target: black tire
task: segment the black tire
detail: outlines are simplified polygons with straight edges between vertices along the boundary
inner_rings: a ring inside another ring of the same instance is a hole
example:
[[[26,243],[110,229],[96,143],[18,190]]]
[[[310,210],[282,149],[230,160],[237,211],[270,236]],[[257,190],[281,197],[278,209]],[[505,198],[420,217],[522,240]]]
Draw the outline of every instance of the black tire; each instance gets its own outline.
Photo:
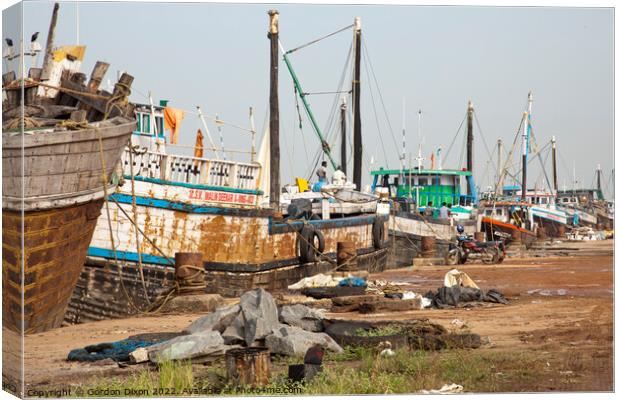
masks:
[[[299,244],[300,258],[302,263],[308,263],[317,261],[319,253],[323,253],[325,246],[325,240],[322,233],[312,225],[305,225],[300,232]]]
[[[379,250],[385,248],[387,244],[387,240],[384,240],[385,234],[385,224],[383,219],[375,218],[372,228],[373,245],[375,249]]]

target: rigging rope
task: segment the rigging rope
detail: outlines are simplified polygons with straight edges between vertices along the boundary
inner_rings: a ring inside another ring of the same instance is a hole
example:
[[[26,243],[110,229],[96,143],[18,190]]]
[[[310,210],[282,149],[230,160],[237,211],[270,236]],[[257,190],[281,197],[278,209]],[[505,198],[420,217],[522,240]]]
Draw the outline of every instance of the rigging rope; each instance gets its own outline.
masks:
[[[399,148],[397,143],[391,123],[388,117],[387,109],[385,105],[378,81],[376,77],[368,49],[367,48],[364,38],[362,36],[362,45],[364,50],[363,54],[367,60],[378,92],[386,119],[391,136],[396,150],[398,153]]]
[[[290,54],[294,52],[309,46],[327,38],[328,38],[353,27],[354,23],[343,28],[331,33],[314,40],[302,45],[287,51],[286,54]]]

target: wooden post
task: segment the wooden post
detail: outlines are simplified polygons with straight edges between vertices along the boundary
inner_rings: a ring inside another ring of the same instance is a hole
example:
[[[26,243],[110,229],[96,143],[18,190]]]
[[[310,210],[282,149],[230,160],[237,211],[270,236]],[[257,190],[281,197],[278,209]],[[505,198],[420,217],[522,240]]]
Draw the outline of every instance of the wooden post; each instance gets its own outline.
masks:
[[[91,73],[88,85],[89,90],[94,93],[96,93],[109,67],[108,63],[100,61],[97,61]]]
[[[467,170],[473,173],[473,106],[471,101],[468,102],[467,119]],[[472,194],[470,185],[467,185],[467,195],[471,196]]]
[[[50,77],[52,65],[53,57],[53,45],[58,13],[59,8],[59,4],[55,3],[48,33],[45,52],[42,69],[41,78],[42,81],[48,80]]]
[[[264,347],[250,347],[228,350],[225,354],[225,359],[228,377],[235,385],[246,386],[252,386],[254,387],[268,384],[270,376],[270,352],[268,348]]]
[[[347,172],[347,152],[346,145],[347,147],[346,132],[346,99],[347,98],[343,97],[341,107],[341,160],[340,169],[346,176]]]
[[[268,13],[270,20],[268,36],[270,40],[270,137],[270,206],[278,210],[280,201],[280,159],[279,136],[279,111],[278,88],[278,60],[279,53],[278,38],[279,34],[278,27],[278,16],[279,14],[277,10],[270,10]]]
[[[357,190],[362,190],[362,152],[363,154],[362,141],[361,121],[360,112],[360,86],[361,64],[361,20],[356,16],[354,24],[355,28],[354,39],[355,52],[354,69],[353,91],[352,95],[353,99],[353,155],[354,162],[353,171],[353,182],[355,183]]]

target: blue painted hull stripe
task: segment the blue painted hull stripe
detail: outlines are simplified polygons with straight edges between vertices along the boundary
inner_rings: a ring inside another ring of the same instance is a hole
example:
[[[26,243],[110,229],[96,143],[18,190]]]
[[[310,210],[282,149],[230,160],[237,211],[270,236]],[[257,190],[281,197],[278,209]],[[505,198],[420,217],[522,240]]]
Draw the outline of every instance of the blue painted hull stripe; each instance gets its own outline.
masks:
[[[164,257],[157,256],[149,254],[141,253],[142,262],[150,264],[169,265],[174,265],[174,262]],[[100,257],[108,259],[114,259],[114,253],[112,250],[95,247],[88,247],[88,256],[95,257]],[[119,261],[125,261],[138,262],[138,253],[134,252],[116,251],[116,255]]]
[[[272,215],[274,211],[267,209],[245,209],[201,206],[180,202],[136,196],[136,204],[140,206],[151,207],[198,214],[226,215],[255,218],[269,218],[269,234],[283,233],[300,230],[304,224],[309,224],[324,229],[349,227],[363,225],[372,225],[376,219],[387,221],[387,217],[372,215],[332,219],[328,220],[292,221],[288,223],[273,223]],[[120,203],[127,204],[132,204],[132,198],[130,195],[115,193],[108,197]]]
[[[255,217],[268,217],[271,211],[267,210],[248,209],[221,207],[215,207],[196,205],[192,204],[161,199],[142,197],[144,196],[136,196],[136,204],[142,206],[167,209],[171,210],[189,212],[187,213],[205,214],[228,215]],[[119,193],[114,193],[108,197],[121,203],[132,204],[132,196]]]
[[[172,181],[164,180],[156,178],[151,178],[139,176],[134,176],[134,180],[144,182],[164,185],[184,187],[196,189],[217,191],[247,194],[261,195],[264,193],[259,190],[234,188],[201,184],[193,184],[189,183]],[[131,176],[128,175],[124,175],[125,179],[131,179]]]

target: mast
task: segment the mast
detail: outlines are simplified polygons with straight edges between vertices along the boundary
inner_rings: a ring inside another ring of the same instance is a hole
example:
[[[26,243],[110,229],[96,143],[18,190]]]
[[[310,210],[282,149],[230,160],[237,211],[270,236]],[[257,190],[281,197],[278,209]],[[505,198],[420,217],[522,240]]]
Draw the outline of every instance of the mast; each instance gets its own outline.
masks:
[[[270,40],[270,120],[269,124],[270,132],[270,206],[273,208],[279,208],[280,188],[280,162],[279,139],[279,111],[278,88],[278,54],[279,46],[278,35],[278,17],[279,13],[276,9],[268,11],[269,19],[269,32],[268,36]]]
[[[495,191],[497,195],[500,195],[502,191],[502,176],[503,178],[502,169],[502,159],[501,161],[502,153],[503,143],[501,139],[498,139],[497,144],[498,158],[497,165],[497,169],[498,173],[496,190]]]
[[[473,110],[473,106],[471,101],[468,102],[467,119],[467,170],[473,173]],[[472,188],[467,184],[467,195],[470,196],[472,195]]]
[[[347,163],[347,152],[346,145],[347,147],[346,132],[346,108],[347,110],[346,101],[346,97],[342,97],[341,114],[340,116],[341,120],[341,164],[340,168],[342,172],[346,175]]]
[[[529,143],[531,124],[530,125],[531,120],[532,92],[528,92],[528,108],[524,115],[523,133],[522,140],[522,181],[521,200],[526,202],[527,186],[527,163],[528,159]]]
[[[354,78],[352,87],[353,107],[353,163],[353,181],[358,189],[361,190],[362,176],[362,135],[361,128],[360,105],[360,86],[361,64],[361,19],[357,16],[354,21],[354,47],[355,51],[354,66]]]
[[[422,159],[423,161],[422,152],[422,144],[421,123],[421,117],[422,113],[420,109],[418,112],[418,138],[419,142],[418,151],[418,155],[416,159],[418,162],[418,170],[419,172],[422,168]]]
[[[52,67],[53,53],[53,45],[58,14],[59,4],[55,2],[47,38],[45,54],[42,67],[41,78],[42,81],[49,80],[51,72]]]
[[[599,163],[597,166],[596,177],[597,175],[597,196],[603,197],[602,195],[601,176],[602,173],[601,166]]]
[[[406,152],[406,110],[405,99],[403,96],[402,109],[402,144],[401,165],[401,171],[404,171],[406,167],[405,168]]]
[[[551,140],[552,146],[552,155],[553,177],[553,189],[555,190],[555,194],[557,195],[558,189],[557,166],[556,161],[556,139],[553,135]]]

